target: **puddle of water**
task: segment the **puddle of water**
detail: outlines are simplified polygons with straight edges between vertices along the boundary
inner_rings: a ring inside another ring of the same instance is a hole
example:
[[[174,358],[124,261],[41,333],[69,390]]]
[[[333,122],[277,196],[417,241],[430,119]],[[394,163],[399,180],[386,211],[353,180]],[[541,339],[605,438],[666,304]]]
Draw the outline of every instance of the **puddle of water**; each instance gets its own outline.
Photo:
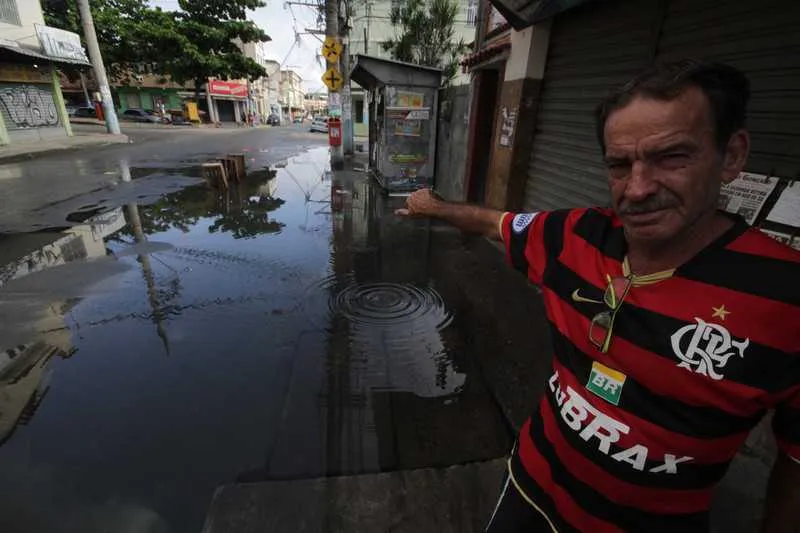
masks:
[[[251,173],[249,179],[225,192],[194,186],[143,203],[129,194],[121,207],[80,198],[74,211],[93,214],[65,233],[32,234],[13,242],[18,253],[0,271],[0,520],[21,531],[198,531],[214,489],[222,483],[438,466],[497,457],[508,449],[506,428],[469,357],[455,306],[440,295],[429,268],[433,250],[427,223],[400,220],[390,215],[393,206],[372,187],[363,173],[330,174],[326,148],[296,155],[276,169]]]

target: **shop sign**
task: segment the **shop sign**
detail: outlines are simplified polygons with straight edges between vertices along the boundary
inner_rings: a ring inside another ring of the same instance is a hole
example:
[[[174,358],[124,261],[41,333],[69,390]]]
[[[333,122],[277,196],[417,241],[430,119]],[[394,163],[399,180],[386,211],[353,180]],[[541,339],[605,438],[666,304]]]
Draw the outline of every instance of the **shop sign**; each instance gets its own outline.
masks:
[[[34,24],[37,37],[46,55],[58,59],[64,59],[89,63],[89,60],[82,45],[78,34],[60,29],[46,26],[38,24]]]
[[[219,80],[209,80],[208,85],[208,92],[213,96],[224,96],[240,98],[247,98],[248,92],[247,87],[245,84],[238,82],[225,81]]]
[[[409,111],[405,117],[406,120],[430,120],[430,113],[428,109],[420,109],[416,110]]]

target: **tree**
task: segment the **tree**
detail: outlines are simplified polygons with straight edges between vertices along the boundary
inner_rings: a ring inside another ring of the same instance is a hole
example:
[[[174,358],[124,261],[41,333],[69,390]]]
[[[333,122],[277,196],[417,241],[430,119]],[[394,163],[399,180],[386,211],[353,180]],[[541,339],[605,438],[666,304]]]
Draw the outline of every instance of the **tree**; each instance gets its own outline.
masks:
[[[167,51],[181,50],[186,44],[181,36],[175,29],[175,19],[172,13],[149,7],[145,0],[92,0],[90,4],[101,52],[110,75],[113,79],[123,80],[133,73],[137,65],[144,63],[154,65],[156,73],[161,71],[158,66]],[[46,25],[67,30],[82,36],[83,32],[75,0],[40,0]]]
[[[402,6],[392,8],[390,19],[397,32],[394,38],[380,44],[383,49],[391,54],[394,59],[426,66],[441,68],[447,85],[457,74],[459,57],[466,51],[467,47],[462,39],[456,40],[454,26],[459,8],[456,0],[407,0]]]
[[[151,65],[153,73],[168,76],[178,83],[193,81],[198,93],[209,77],[226,79],[247,78],[251,79],[267,75],[264,69],[254,60],[245,56],[236,44],[270,40],[269,36],[252,22],[247,20],[247,12],[265,5],[264,0],[179,0],[180,11],[167,11],[151,7],[146,0],[91,0],[91,7],[101,52],[112,78],[122,80],[134,72],[137,65],[144,63]],[[46,24],[82,34],[75,0],[41,0]]]
[[[252,22],[247,20],[247,10],[253,10],[266,5],[263,0],[179,0],[180,11],[174,13],[176,29],[184,44],[183,48],[166,55],[163,61],[163,71],[178,83],[193,81],[197,93],[209,77],[228,79],[246,78],[251,79],[266,76],[266,71],[254,60],[245,56],[237,44],[270,41],[270,37]]]

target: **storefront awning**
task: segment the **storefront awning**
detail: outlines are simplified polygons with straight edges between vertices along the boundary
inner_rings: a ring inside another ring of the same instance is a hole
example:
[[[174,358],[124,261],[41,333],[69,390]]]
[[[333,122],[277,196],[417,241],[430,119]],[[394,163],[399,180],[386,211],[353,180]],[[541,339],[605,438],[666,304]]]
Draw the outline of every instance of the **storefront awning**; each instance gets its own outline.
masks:
[[[351,79],[367,90],[386,85],[397,85],[438,88],[441,84],[441,69],[403,62],[390,60],[364,55],[357,55],[351,74]]]
[[[90,63],[81,59],[76,59],[50,56],[32,48],[21,45],[18,42],[5,39],[0,39],[0,60],[13,61],[22,61],[30,63],[37,61],[49,62],[59,64],[66,64],[84,66],[91,66]]]
[[[494,7],[501,13],[514,29],[519,30],[552,17],[566,10],[591,1],[600,1],[598,0],[490,0]]]

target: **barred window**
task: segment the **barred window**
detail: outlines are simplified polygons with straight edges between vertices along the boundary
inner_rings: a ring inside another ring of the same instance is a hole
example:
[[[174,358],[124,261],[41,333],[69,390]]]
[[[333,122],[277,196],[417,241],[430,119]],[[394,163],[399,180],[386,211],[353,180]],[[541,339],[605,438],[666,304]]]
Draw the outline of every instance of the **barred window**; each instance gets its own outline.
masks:
[[[0,22],[3,22],[11,24],[20,25],[20,20],[16,0],[0,0]]]
[[[477,21],[478,9],[478,0],[467,0],[467,24],[471,26],[475,26]]]

